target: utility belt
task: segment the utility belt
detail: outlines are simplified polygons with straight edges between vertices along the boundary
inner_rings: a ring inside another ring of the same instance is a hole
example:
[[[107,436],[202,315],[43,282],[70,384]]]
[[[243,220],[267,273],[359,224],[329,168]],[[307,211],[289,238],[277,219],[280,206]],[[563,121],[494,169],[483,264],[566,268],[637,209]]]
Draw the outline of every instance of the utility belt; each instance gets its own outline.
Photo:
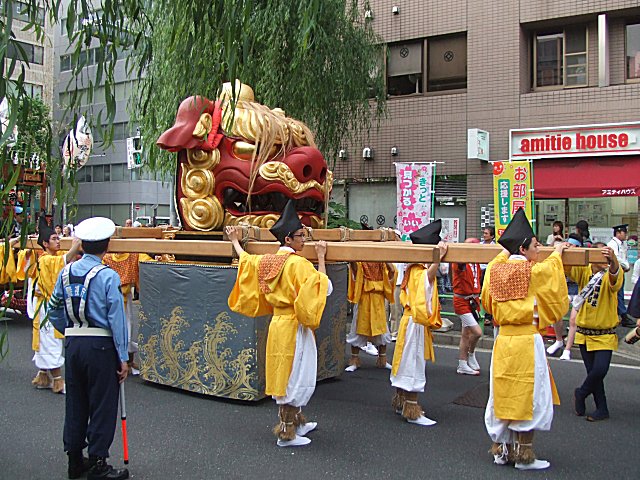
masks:
[[[594,336],[616,334],[616,330],[615,328],[603,329],[590,329],[577,326],[577,332],[583,334],[583,335]]]
[[[64,334],[66,337],[73,336],[79,336],[102,337],[112,337],[112,333],[109,329],[96,327],[72,327],[70,328],[66,328]]]
[[[462,294],[453,293],[454,297],[459,298],[466,299],[464,300],[475,299],[479,299],[480,295],[481,294],[460,295]]]

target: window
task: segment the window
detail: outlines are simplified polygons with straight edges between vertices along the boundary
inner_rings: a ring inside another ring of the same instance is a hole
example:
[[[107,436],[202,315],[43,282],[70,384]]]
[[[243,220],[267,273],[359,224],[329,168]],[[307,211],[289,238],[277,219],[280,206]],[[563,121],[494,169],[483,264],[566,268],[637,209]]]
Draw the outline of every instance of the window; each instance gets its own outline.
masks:
[[[71,70],[71,55],[64,55],[60,56],[60,71],[62,72]]]
[[[631,24],[626,26],[625,44],[626,50],[626,79],[640,79],[640,24]]]
[[[105,181],[104,178],[104,165],[95,165],[97,166],[93,166],[93,182],[101,182]]]
[[[435,92],[464,89],[467,85],[467,44],[466,33],[389,44],[387,63],[387,93],[393,96],[406,95],[427,92]]]
[[[466,34],[429,39],[428,42],[428,67],[427,80],[428,82],[427,91],[437,91],[461,89],[465,89],[467,85],[467,63]]]
[[[26,93],[31,97],[33,98],[38,97],[42,98],[43,89],[43,85],[38,85],[25,82],[23,85]]]
[[[0,1],[0,12],[6,16],[6,8],[12,6],[13,19],[25,22],[30,22],[30,8],[28,3],[17,1],[10,2]],[[43,7],[37,7],[37,11],[35,13],[35,23],[41,26],[44,26],[45,12]]]
[[[389,54],[387,64],[387,94],[394,96],[414,94],[423,92],[423,44],[425,43],[421,40],[416,42],[412,42],[393,44],[389,46]]]
[[[84,166],[83,168],[85,171],[85,182],[90,183],[92,182],[92,167],[90,166]]]
[[[92,211],[93,216],[100,216],[108,218],[112,217],[111,216],[110,205],[93,205],[92,210]]]
[[[42,65],[44,58],[44,48],[41,46],[15,40],[14,40],[7,44],[7,57],[13,59],[24,61],[30,63]]]
[[[587,86],[588,82],[587,67],[587,29],[583,26],[577,26],[560,31],[535,34],[533,43],[534,51],[534,88],[555,87],[563,86],[570,87]]]
[[[110,49],[104,49],[101,47],[95,47],[80,52],[78,59],[78,65],[81,65],[83,68],[96,65],[105,58],[110,61],[112,57]],[[61,56],[60,57],[60,71],[71,71],[73,66],[72,59],[73,54],[66,54]]]
[[[124,175],[126,164],[112,164],[111,167],[110,178],[111,176],[111,181],[124,181]]]

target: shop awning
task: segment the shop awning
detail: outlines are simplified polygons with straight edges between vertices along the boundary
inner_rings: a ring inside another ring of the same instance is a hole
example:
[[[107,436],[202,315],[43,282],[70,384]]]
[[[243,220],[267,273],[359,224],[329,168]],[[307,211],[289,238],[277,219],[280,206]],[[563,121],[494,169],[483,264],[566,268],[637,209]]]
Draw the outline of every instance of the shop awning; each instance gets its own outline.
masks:
[[[584,198],[622,196],[640,196],[640,157],[633,156],[623,157],[603,157],[579,159],[553,159],[535,160],[533,172],[534,198],[538,199],[551,198]]]

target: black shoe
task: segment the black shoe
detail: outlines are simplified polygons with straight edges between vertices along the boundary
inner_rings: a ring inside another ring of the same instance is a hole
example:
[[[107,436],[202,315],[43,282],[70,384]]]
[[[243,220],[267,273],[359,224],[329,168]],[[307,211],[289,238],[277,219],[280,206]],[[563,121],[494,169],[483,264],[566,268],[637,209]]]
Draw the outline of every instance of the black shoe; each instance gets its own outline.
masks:
[[[620,326],[628,328],[632,328],[636,327],[636,322],[630,318],[627,314],[622,314],[621,317]]]
[[[87,480],[99,480],[103,479],[110,480],[124,480],[129,478],[129,473],[127,469],[115,469],[111,466],[107,464],[106,459],[101,457],[96,457],[96,464],[90,469],[87,475]]]
[[[576,388],[574,392],[574,410],[577,416],[584,416],[586,411],[585,398],[581,393],[579,388]]]
[[[83,456],[82,451],[76,451],[72,452],[68,452],[68,479],[76,479],[81,477],[92,467],[95,462],[93,463],[87,458]]]

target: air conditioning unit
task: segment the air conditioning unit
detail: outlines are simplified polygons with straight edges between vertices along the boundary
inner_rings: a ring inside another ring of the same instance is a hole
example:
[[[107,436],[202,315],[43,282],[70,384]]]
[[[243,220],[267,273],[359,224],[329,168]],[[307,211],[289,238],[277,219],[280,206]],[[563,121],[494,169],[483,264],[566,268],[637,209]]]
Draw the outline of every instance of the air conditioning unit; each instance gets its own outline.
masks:
[[[342,160],[346,160],[348,157],[347,151],[344,149],[340,149],[338,153],[338,158]]]
[[[399,15],[400,11],[400,10],[399,6],[393,6],[392,9],[392,14],[395,15]]]
[[[365,147],[362,152],[362,156],[364,160],[372,160],[373,158],[373,152],[371,148],[369,147]]]
[[[373,19],[373,14],[372,10],[369,9],[364,12],[364,18],[367,19]]]

